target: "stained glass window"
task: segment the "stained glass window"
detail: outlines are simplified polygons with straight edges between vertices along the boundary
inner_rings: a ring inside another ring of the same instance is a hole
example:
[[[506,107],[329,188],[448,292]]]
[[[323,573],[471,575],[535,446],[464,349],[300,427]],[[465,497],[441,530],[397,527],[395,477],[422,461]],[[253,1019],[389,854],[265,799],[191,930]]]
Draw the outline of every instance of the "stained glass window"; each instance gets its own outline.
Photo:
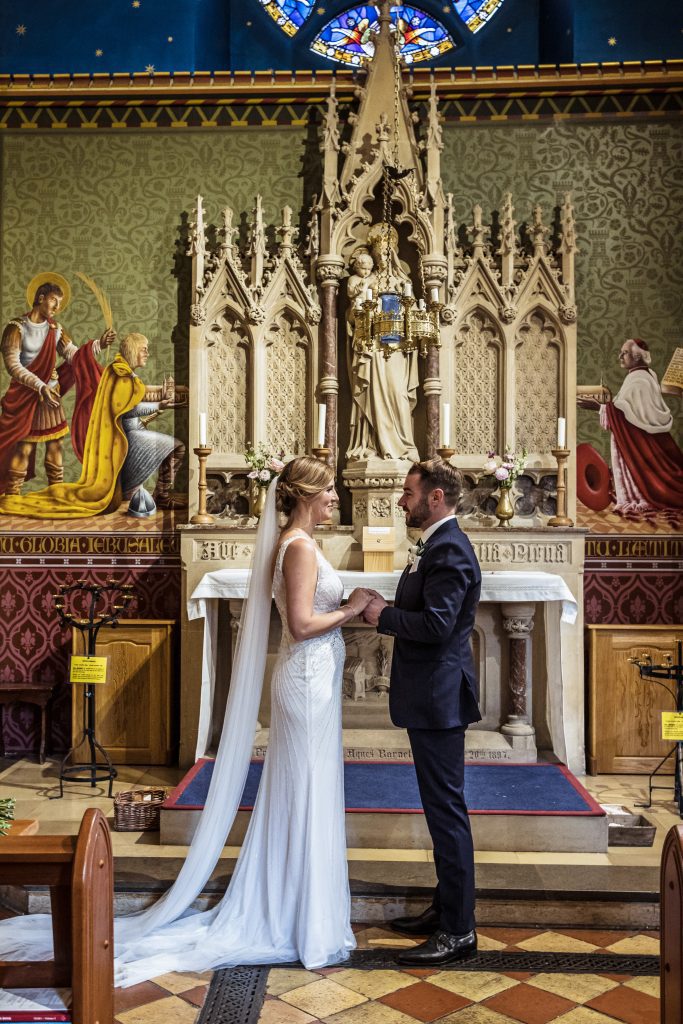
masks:
[[[284,32],[293,37],[313,11],[312,0],[259,0],[265,10]]]
[[[374,36],[379,30],[379,8],[373,5],[363,5],[346,10],[326,25],[311,46],[312,50],[334,61],[356,65],[361,64],[364,58],[371,58],[374,52]],[[403,59],[408,64],[431,59],[453,48],[455,44],[443,26],[428,14],[412,6],[393,5],[391,9],[392,27],[400,42],[400,52]]]
[[[454,5],[456,12],[465,23],[468,29],[474,33],[483,27],[501,5],[504,0],[454,0]]]

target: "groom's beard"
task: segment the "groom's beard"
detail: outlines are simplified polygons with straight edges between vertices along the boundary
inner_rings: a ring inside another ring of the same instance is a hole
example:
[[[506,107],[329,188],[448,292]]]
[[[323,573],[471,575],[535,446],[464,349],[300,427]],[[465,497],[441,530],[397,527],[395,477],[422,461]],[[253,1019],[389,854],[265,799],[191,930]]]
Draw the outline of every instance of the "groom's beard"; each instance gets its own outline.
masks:
[[[423,497],[415,508],[411,511],[406,510],[406,526],[413,528],[421,528],[424,523],[430,516],[430,510],[427,498]]]

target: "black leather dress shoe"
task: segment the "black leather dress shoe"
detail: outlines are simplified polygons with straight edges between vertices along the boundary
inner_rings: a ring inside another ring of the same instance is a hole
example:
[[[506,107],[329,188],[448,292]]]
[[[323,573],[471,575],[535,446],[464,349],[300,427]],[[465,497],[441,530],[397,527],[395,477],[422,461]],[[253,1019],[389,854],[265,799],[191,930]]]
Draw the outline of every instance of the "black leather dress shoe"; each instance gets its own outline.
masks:
[[[418,916],[409,916],[397,918],[389,922],[391,928],[396,931],[408,935],[428,935],[439,929],[440,925],[440,912],[431,906]]]
[[[464,958],[477,951],[477,938],[474,930],[460,936],[450,934],[439,930],[425,942],[413,948],[404,950],[397,954],[396,959],[400,965],[424,967],[439,966]]]

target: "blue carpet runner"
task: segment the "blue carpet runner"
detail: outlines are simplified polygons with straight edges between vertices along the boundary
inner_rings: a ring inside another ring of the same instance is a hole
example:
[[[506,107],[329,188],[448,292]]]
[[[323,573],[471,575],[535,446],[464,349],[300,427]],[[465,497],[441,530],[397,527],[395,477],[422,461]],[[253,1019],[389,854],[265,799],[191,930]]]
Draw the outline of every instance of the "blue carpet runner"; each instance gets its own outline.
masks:
[[[465,794],[470,814],[509,814],[602,816],[605,812],[564,765],[543,763],[527,764],[467,764],[465,770]],[[423,813],[414,768],[411,762],[346,762],[345,767],[346,812],[395,813]],[[164,803],[164,809],[199,809],[203,807],[213,770],[214,760],[202,758],[193,767]],[[262,761],[252,761],[241,801],[241,810],[253,808],[262,769]]]

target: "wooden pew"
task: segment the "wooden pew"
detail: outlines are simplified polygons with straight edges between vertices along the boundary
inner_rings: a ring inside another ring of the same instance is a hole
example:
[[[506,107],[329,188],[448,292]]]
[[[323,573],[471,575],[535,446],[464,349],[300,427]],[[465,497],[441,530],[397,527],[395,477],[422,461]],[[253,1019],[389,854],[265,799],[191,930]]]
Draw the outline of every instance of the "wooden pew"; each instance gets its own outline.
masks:
[[[672,826],[666,837],[662,853],[660,881],[660,905],[661,963],[660,976],[661,1024],[680,1024],[683,1019],[683,825]]]
[[[8,988],[72,987],[72,1024],[113,1024],[113,863],[110,833],[105,817],[99,809],[89,808],[85,813],[77,836],[57,836],[43,835],[8,837],[0,840],[0,883],[14,885],[48,885],[50,889],[54,948],[54,961],[0,961],[0,986]]]

